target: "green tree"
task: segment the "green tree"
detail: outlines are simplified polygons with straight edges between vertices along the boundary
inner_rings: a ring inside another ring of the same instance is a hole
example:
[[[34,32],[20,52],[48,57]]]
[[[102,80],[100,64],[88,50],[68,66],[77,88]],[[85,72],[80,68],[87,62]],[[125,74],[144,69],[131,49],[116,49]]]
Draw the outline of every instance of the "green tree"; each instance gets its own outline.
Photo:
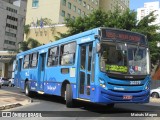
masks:
[[[30,33],[30,24],[29,26],[28,24],[24,26],[24,33],[26,34],[26,38],[27,38],[29,33]]]
[[[23,41],[20,46],[20,50],[19,48],[20,51],[24,51],[37,47],[41,45],[38,41],[32,38],[30,38],[26,41]]]

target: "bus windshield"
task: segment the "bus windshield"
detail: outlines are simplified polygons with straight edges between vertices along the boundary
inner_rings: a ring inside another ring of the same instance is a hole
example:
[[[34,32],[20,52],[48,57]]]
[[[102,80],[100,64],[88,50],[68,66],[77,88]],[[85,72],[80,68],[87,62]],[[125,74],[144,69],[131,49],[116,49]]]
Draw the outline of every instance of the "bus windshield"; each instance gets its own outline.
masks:
[[[101,71],[111,73],[125,74],[134,75],[147,75],[147,59],[146,55],[147,55],[145,47],[141,47],[137,45],[131,45],[124,43],[106,42],[105,42],[101,44],[101,55],[100,59],[101,63]]]

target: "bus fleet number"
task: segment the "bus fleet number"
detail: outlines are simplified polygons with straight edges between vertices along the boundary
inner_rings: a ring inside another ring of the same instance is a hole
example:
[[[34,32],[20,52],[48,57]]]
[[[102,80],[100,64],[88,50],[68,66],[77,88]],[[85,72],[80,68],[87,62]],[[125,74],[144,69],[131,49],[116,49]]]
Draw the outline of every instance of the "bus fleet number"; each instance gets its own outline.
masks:
[[[140,85],[141,83],[141,81],[130,81],[130,85]]]

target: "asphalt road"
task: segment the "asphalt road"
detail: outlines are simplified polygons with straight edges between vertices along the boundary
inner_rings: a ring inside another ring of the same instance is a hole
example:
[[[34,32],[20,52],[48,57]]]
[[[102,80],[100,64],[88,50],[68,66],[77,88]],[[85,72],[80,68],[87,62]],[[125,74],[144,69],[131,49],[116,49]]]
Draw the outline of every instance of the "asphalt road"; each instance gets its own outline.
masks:
[[[150,117],[149,118],[143,117],[145,116],[152,116],[155,118],[152,118],[152,119],[156,120],[157,119],[158,120],[160,116],[160,104],[156,103],[142,104],[116,104],[114,108],[112,109],[107,109],[107,107],[106,106],[90,104],[91,103],[85,103],[78,101],[76,101],[77,104],[75,108],[66,108],[65,103],[65,102],[61,97],[45,95],[37,95],[37,93],[33,99],[32,97],[33,102],[32,103],[28,105],[15,108],[11,109],[12,112],[16,112],[17,111],[21,113],[27,111],[33,113],[40,113],[37,115],[41,115],[44,117],[50,117],[47,119],[51,119],[51,117],[54,117],[54,119],[62,119],[62,117],[65,117],[66,120],[68,116],[68,119],[81,119],[81,118],[89,120],[91,119],[101,120],[106,120],[106,118],[119,119],[123,119],[121,120],[127,119],[127,120],[132,116],[138,116],[133,118],[136,119],[142,119],[146,120],[151,119]],[[7,87],[4,89],[16,92],[20,94],[25,94],[21,92],[20,93],[19,89],[13,88],[7,88]],[[154,116],[159,115],[159,117],[154,117]],[[16,120],[19,119],[21,118],[16,118]],[[29,118],[24,118],[27,119]],[[36,118],[31,118],[34,119]]]

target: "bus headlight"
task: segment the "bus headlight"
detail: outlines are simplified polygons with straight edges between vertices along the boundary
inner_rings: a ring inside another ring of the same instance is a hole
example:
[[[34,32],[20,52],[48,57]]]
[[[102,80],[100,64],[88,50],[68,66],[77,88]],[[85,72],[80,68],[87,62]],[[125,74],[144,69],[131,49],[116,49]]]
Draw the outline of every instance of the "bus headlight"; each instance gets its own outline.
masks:
[[[106,87],[105,81],[103,79],[99,79],[100,86],[104,88]]]
[[[150,84],[149,83],[145,86],[145,90],[148,90],[150,88]]]

